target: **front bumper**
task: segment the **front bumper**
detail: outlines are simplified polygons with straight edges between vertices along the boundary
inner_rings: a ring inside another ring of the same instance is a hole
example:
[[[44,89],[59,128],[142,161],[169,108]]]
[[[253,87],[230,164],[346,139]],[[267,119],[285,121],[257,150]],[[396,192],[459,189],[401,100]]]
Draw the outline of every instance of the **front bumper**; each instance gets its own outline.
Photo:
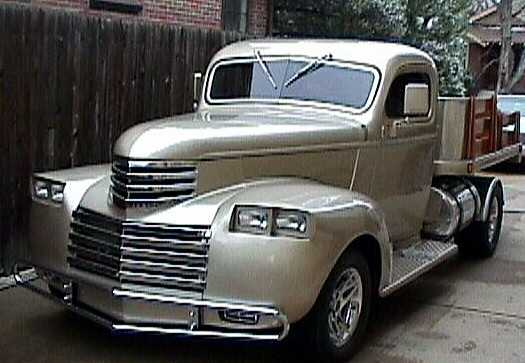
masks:
[[[96,288],[83,281],[53,271],[37,268],[39,276],[37,280],[31,280],[26,278],[15,269],[14,277],[17,284],[66,307],[70,310],[103,326],[115,332],[132,333],[148,333],[167,334],[198,337],[239,339],[246,340],[280,341],[288,335],[290,325],[287,318],[278,308],[230,302],[202,300],[186,297],[182,297],[148,291],[140,291],[125,287],[111,289],[107,298],[115,303],[132,304],[141,304],[140,309],[151,306],[151,310],[158,309],[158,304],[171,313],[172,320],[169,324],[165,320],[153,318],[149,321],[137,321],[125,317],[117,319],[101,311],[91,304],[86,304],[86,296]],[[60,285],[59,291],[63,293],[61,297],[50,292],[47,288],[42,286],[42,282],[49,283],[54,286]]]

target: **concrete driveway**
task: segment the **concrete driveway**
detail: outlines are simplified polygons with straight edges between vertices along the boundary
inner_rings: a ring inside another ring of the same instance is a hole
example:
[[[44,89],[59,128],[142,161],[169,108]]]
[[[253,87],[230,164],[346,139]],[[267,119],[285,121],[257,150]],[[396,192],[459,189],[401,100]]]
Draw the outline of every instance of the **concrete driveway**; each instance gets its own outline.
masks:
[[[380,302],[375,312],[365,346],[352,362],[525,362],[525,176],[503,175],[508,203],[499,248],[494,258],[482,261],[455,258],[393,296]],[[156,336],[115,336],[103,329],[71,314],[39,297],[19,288],[13,288],[0,292],[0,362],[121,362],[125,363],[140,362],[308,362],[301,342],[276,344],[242,343],[180,339]]]

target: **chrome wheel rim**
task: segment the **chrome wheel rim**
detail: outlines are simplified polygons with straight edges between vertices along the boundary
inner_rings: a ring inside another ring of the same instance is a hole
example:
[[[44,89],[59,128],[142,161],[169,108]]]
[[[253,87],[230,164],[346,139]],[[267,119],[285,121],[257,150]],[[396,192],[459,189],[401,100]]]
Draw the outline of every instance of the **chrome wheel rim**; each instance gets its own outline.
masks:
[[[494,237],[496,233],[497,227],[498,229],[499,209],[499,202],[498,198],[494,196],[490,207],[488,219],[488,239],[491,246],[494,242]]]
[[[357,269],[351,267],[343,272],[338,279],[331,297],[329,308],[328,318],[329,336],[335,346],[340,347],[347,343],[354,333],[357,327],[362,309],[363,297],[363,286],[361,277]]]

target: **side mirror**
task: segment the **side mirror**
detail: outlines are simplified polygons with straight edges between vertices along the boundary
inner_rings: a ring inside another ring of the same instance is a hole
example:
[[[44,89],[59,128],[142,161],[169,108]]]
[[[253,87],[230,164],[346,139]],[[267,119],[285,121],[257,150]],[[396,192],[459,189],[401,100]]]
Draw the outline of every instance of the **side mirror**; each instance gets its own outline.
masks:
[[[202,86],[202,74],[203,73],[197,72],[193,74],[193,111],[197,110],[199,103],[201,94]]]
[[[417,83],[412,83],[405,86],[405,90],[404,107],[403,112],[405,116],[425,116],[428,114],[430,106],[429,103],[430,100],[429,87],[427,84]]]

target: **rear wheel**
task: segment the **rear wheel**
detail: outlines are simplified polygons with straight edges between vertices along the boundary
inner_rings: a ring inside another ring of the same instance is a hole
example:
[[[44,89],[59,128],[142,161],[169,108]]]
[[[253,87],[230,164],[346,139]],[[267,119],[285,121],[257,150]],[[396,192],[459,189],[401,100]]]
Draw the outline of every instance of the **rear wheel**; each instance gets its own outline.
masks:
[[[332,272],[323,289],[314,310],[311,322],[310,333],[313,345],[320,360],[330,362],[346,360],[356,353],[367,327],[372,303],[372,278],[367,261],[359,251],[351,251],[342,257]]]
[[[494,254],[499,240],[503,216],[503,192],[501,187],[498,183],[498,185],[491,195],[487,220],[482,222],[473,222],[471,226],[462,231],[458,237],[459,246],[462,252],[467,254],[485,258],[490,257]]]

